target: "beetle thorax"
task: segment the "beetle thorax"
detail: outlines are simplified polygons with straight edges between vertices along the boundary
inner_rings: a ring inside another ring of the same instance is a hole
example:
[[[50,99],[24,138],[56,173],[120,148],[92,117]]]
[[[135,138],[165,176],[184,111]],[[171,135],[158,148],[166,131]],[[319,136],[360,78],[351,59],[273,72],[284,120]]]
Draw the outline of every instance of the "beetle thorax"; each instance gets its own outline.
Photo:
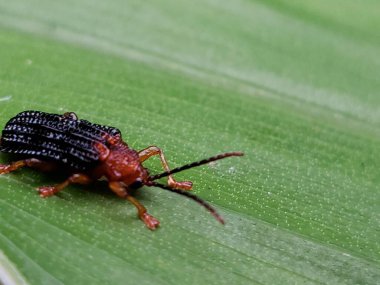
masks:
[[[109,181],[123,181],[126,185],[130,185],[137,181],[143,182],[147,180],[148,174],[147,170],[143,167],[140,161],[138,153],[134,150],[129,148],[126,144],[121,143],[111,146],[109,150],[109,154],[101,164],[97,170],[100,174],[106,176]]]

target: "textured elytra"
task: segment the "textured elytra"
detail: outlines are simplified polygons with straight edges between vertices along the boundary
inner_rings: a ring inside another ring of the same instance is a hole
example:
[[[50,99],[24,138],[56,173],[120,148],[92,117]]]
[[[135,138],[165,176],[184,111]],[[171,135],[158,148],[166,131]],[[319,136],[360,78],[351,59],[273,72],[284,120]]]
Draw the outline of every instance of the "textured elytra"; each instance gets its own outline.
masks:
[[[24,111],[9,120],[2,132],[0,151],[7,153],[17,154],[35,158],[39,158],[64,164],[72,168],[80,170],[86,170],[95,166],[99,159],[99,154],[94,145],[96,143],[101,143],[107,146],[106,135],[113,137],[117,135],[121,136],[120,131],[116,128],[94,124],[88,121],[78,119],[74,116],[53,114],[36,111]]]

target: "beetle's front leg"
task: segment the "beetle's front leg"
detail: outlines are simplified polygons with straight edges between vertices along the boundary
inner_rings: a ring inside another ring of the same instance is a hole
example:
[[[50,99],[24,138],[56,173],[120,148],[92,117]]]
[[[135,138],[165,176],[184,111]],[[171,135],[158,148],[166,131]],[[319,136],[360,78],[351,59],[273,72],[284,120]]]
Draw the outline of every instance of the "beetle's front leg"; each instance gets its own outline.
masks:
[[[129,194],[127,189],[119,182],[109,182],[109,188],[121,198],[126,199],[130,202],[136,207],[138,212],[138,216],[145,224],[150,230],[155,230],[159,225],[159,221],[155,218],[149,214],[148,214],[146,209],[139,201]]]
[[[170,171],[170,169],[167,162],[161,149],[156,146],[150,146],[138,152],[140,160],[140,162],[142,162],[154,155],[159,155],[162,165],[165,170],[166,171]],[[190,181],[180,181],[182,182],[175,181],[172,175],[168,175],[168,184],[170,187],[179,189],[184,190],[191,190],[192,188],[192,182]]]
[[[71,184],[80,184],[84,185],[92,183],[92,179],[86,175],[78,173],[79,174],[74,174],[67,179],[63,182],[57,185],[53,186],[45,186],[39,187],[37,188],[41,197],[45,198],[53,195],[64,189],[66,187]]]

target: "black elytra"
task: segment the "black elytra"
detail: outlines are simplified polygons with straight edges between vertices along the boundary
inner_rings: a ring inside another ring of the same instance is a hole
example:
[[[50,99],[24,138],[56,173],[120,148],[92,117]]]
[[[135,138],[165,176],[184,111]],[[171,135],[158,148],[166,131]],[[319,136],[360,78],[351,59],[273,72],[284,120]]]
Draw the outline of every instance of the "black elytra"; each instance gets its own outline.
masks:
[[[74,169],[84,171],[92,168],[99,159],[99,153],[93,146],[95,142],[101,143],[107,145],[105,134],[113,136],[117,135],[121,136],[120,130],[116,128],[92,123],[86,120],[79,120],[74,113],[66,113],[63,115],[53,114],[37,111],[24,111],[9,120],[2,132],[0,148],[0,152],[29,156],[39,158],[64,164]]]

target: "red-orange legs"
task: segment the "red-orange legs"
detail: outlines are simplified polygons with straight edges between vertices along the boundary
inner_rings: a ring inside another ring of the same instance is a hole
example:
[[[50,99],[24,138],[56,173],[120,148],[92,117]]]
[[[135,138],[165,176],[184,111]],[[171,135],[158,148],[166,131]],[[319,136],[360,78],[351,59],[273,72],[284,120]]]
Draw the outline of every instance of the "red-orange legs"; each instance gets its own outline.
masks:
[[[14,171],[25,166],[38,169],[42,171],[51,171],[56,169],[56,165],[53,163],[39,160],[39,159],[32,158],[30,159],[20,160],[12,163],[10,164],[0,164],[0,174],[6,174]]]
[[[155,218],[149,214],[148,214],[146,209],[139,201],[129,194],[126,188],[119,182],[109,182],[109,188],[116,194],[121,198],[126,199],[130,202],[136,207],[138,212],[138,216],[145,224],[150,230],[155,230],[159,225],[159,221]]]
[[[39,187],[37,188],[41,197],[45,198],[53,195],[62,190],[66,187],[71,184],[80,184],[84,185],[89,184],[93,181],[92,180],[91,178],[84,174],[74,174],[71,176],[63,182],[57,185],[53,186],[45,186]]]
[[[163,167],[167,172],[171,170],[170,169],[167,162],[161,149],[156,146],[151,146],[142,150],[137,154],[139,154],[140,162],[144,162],[144,161],[152,156],[157,155],[159,155]],[[190,181],[183,181],[179,182],[175,181],[172,175],[168,175],[168,185],[173,188],[184,190],[191,190],[192,188],[192,182]]]

